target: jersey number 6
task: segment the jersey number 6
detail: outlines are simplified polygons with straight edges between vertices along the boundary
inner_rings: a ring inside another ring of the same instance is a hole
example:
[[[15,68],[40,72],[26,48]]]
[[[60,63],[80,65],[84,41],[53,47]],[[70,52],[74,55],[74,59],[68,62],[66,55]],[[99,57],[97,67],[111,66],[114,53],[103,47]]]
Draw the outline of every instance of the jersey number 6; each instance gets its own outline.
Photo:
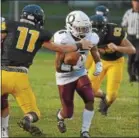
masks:
[[[20,32],[16,47],[17,49],[21,49],[22,50],[24,48],[25,44],[28,34],[30,34],[31,35],[28,46],[27,47],[27,51],[29,52],[33,52],[33,51],[35,48],[35,44],[39,36],[39,32],[35,30],[29,30],[28,28],[24,27],[19,27],[16,29]]]

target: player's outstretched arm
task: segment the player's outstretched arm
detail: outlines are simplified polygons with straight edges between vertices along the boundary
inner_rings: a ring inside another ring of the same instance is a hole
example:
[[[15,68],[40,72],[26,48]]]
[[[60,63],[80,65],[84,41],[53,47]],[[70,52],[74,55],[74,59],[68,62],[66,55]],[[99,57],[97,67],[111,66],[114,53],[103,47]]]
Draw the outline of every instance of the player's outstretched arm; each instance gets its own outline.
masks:
[[[102,71],[103,70],[102,63],[100,59],[100,55],[96,46],[92,47],[90,51],[93,58],[95,62],[96,66],[96,68],[94,74],[95,76],[99,75]]]
[[[43,43],[43,47],[44,47],[50,50],[57,52],[62,52],[63,53],[77,51],[79,49],[91,49],[92,47],[92,45],[90,41],[84,39],[82,40],[77,43],[75,44],[77,45],[68,45],[56,44],[52,42],[45,42]]]
[[[93,58],[95,62],[95,63],[100,62],[100,55],[96,46],[95,46],[93,47],[92,47],[90,51]]]
[[[117,51],[128,54],[132,54],[136,53],[136,50],[131,42],[127,39],[123,39],[121,43],[120,47],[118,47]]]
[[[108,44],[108,48],[110,48],[113,52],[116,51],[127,54],[132,54],[136,53],[136,50],[132,44],[128,39],[123,39],[120,45],[121,46],[118,46],[113,43]]]

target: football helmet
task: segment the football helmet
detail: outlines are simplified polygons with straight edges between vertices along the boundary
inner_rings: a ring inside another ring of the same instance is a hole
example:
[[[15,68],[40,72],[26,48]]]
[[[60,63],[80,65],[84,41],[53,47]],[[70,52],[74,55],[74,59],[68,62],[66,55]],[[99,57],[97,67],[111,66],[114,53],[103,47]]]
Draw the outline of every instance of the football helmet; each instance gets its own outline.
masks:
[[[85,37],[86,35],[87,34],[91,32],[92,32],[92,26],[89,18],[84,12],[80,11],[73,11],[69,13],[66,18],[66,29],[71,32],[72,35],[77,38],[81,39]]]
[[[104,27],[107,23],[106,17],[105,19],[104,16],[100,15],[94,15],[90,17],[91,22],[92,24],[92,28],[98,30],[98,31],[102,29],[103,27],[104,29]]]
[[[34,24],[39,26],[42,27],[44,25],[45,15],[43,10],[40,6],[33,4],[29,5],[28,5],[24,7],[22,11],[21,16],[20,18],[23,19],[27,20],[34,23]]]
[[[109,10],[106,6],[102,5],[98,6],[97,6],[95,10],[96,14],[99,15],[107,16],[109,12]]]

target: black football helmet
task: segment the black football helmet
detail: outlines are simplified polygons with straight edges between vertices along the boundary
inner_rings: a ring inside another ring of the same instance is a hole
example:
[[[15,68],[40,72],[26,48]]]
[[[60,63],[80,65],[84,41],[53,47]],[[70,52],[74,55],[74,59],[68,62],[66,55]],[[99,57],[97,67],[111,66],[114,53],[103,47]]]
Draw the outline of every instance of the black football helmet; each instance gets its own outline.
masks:
[[[92,29],[95,29],[99,31],[100,30],[106,26],[107,22],[106,18],[104,16],[100,15],[94,15],[90,17],[90,18],[92,25]]]
[[[22,11],[21,16],[20,18],[23,19],[29,20],[30,21],[41,27],[44,25],[45,15],[43,10],[40,6],[33,4],[29,5],[28,5],[24,7]]]
[[[107,16],[109,12],[109,10],[106,6],[102,5],[100,5],[96,7],[95,11],[97,15],[100,15]]]

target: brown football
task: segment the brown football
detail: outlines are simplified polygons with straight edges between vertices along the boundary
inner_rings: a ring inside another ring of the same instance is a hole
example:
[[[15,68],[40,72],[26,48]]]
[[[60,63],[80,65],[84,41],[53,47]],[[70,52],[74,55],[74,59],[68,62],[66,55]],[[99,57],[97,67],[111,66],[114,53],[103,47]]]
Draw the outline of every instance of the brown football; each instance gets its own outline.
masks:
[[[78,60],[81,55],[79,52],[68,52],[70,53],[66,53],[64,58],[64,62],[65,64],[74,65],[72,66],[76,65],[76,64]]]

